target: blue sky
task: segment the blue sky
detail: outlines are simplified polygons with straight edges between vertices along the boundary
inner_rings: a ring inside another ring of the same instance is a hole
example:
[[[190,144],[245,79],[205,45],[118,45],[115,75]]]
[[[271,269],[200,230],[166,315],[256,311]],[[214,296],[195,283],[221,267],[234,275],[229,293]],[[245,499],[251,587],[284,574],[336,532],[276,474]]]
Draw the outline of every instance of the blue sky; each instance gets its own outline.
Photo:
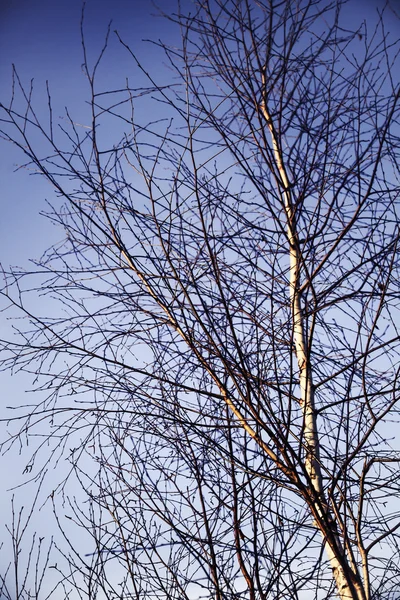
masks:
[[[29,85],[30,79],[34,79],[35,98],[34,105],[39,111],[46,106],[45,84],[48,79],[55,110],[55,120],[59,122],[66,105],[75,117],[81,113],[88,90],[87,83],[81,69],[82,51],[80,36],[80,25],[82,6],[81,0],[0,0],[0,101],[6,103],[10,99],[12,68],[13,63],[24,84]],[[2,143],[0,147],[2,158],[0,165],[0,176],[2,192],[2,217],[0,225],[0,254],[2,263],[20,264],[37,251],[42,251],[54,233],[45,221],[38,218],[38,212],[44,205],[44,198],[51,198],[52,190],[46,182],[23,171],[13,172],[23,159],[18,151],[9,144]],[[112,30],[116,29],[136,53],[138,50],[146,62],[151,63],[155,48],[149,45],[145,48],[142,40],[147,38],[156,39],[166,34],[169,28],[164,19],[151,17],[158,11],[148,0],[88,0],[86,4],[84,28],[89,57],[94,58],[101,49],[109,22],[112,18]],[[109,50],[101,76],[106,88],[133,72],[132,60],[111,34]],[[18,235],[27,229],[29,237]],[[163,9],[167,10],[169,2],[163,1]],[[152,66],[158,68],[155,60]]]
[[[83,0],[0,0],[0,101],[6,103],[10,96],[12,67],[14,63],[25,86],[33,77],[35,89],[35,107],[46,109],[45,82],[49,81],[57,122],[67,106],[76,117],[81,113],[88,90],[85,78],[81,70],[82,52],[80,37],[80,23]],[[0,175],[2,198],[2,218],[0,222],[0,261],[4,264],[23,264],[27,258],[41,252],[56,234],[43,219],[38,218],[39,210],[44,207],[44,199],[52,196],[50,185],[36,177],[30,177],[27,172],[13,172],[23,158],[12,146],[0,143]],[[144,39],[155,39],[172,40],[176,30],[164,19],[151,17],[159,11],[150,0],[86,0],[85,35],[90,57],[95,57],[102,46],[109,21],[112,19],[112,30],[117,29],[120,34],[154,73],[164,70],[154,46],[142,43]],[[126,75],[133,76],[133,64],[127,53],[120,48],[113,34],[110,40],[110,46],[101,75],[105,88],[112,87],[113,83],[123,82]],[[359,21],[368,16],[379,6],[383,6],[385,0],[350,0],[347,10],[350,20],[354,17]],[[160,0],[159,4],[166,13],[172,11],[176,4],[175,0]],[[399,29],[399,25],[393,19],[393,25]]]
[[[66,105],[77,119],[85,113],[88,90],[87,82],[81,68],[83,60],[80,33],[82,0],[0,0],[0,102],[8,104],[11,93],[12,69],[13,63],[25,86],[34,78],[34,107],[46,119],[46,80],[49,81],[56,123],[61,123]],[[29,259],[39,256],[63,235],[38,213],[46,207],[45,200],[54,198],[52,187],[42,178],[30,175],[27,170],[14,171],[24,160],[18,149],[0,139],[0,175],[1,197],[0,242],[0,263],[7,267],[13,265],[29,268]],[[144,62],[162,74],[163,67],[156,55],[154,46],[143,44],[143,39],[169,38],[171,28],[164,19],[151,17],[158,11],[148,0],[87,0],[85,14],[85,37],[90,59],[95,58],[102,47],[109,22],[112,18],[112,30],[116,29],[133,50],[142,55]],[[123,80],[127,76],[134,77],[132,60],[112,33],[110,40],[109,51],[100,74],[100,83],[106,89]],[[0,372],[1,400],[0,416],[4,417],[5,407],[38,400],[25,392],[31,387],[30,377],[19,374],[12,376]],[[23,474],[28,458],[27,454],[14,452],[0,459],[0,476],[3,490],[19,484],[28,478]],[[5,537],[4,523],[10,521],[10,494],[0,493],[0,546]],[[38,514],[34,522],[39,532],[49,534],[49,516]],[[25,493],[17,494],[18,503],[23,502],[34,489],[27,487]],[[4,439],[5,425],[0,423],[0,437]],[[169,1],[162,0],[163,9],[168,10]],[[0,560],[0,573],[5,566]],[[3,334],[6,329],[2,320]]]
[[[82,0],[0,0],[0,102],[7,103],[10,97],[11,87],[12,63],[16,66],[19,75],[26,86],[34,78],[34,105],[45,118],[47,101],[45,91],[46,80],[49,81],[54,108],[55,123],[61,123],[66,105],[77,120],[84,110],[88,89],[82,70],[82,50],[80,36]],[[46,181],[29,175],[27,171],[13,172],[23,161],[21,153],[11,146],[0,142],[0,170],[2,217],[0,224],[0,263],[25,265],[28,258],[40,254],[58,235],[49,224],[37,215],[45,206],[45,198],[52,198],[52,189]],[[85,36],[90,58],[95,58],[102,46],[108,24],[112,18],[112,26],[140,57],[153,73],[163,76],[162,58],[153,45],[142,43],[147,39],[172,41],[177,32],[165,19],[153,16],[159,12],[151,0],[87,0],[85,15]],[[124,82],[126,76],[135,77],[132,59],[119,45],[113,33],[100,77],[100,82],[106,90]],[[385,4],[385,0],[350,0],[346,11],[350,20],[360,21]],[[167,13],[173,11],[176,5],[175,0],[159,0],[158,4]],[[399,23],[393,18],[392,25],[400,32]]]
[[[10,96],[12,68],[13,63],[26,86],[34,77],[35,95],[34,104],[44,116],[47,102],[45,83],[49,81],[53,100],[55,121],[60,121],[66,105],[77,119],[84,114],[88,87],[81,69],[82,51],[80,38],[81,0],[0,0],[0,101],[6,104]],[[1,186],[0,261],[6,268],[9,264],[28,267],[28,259],[39,255],[62,235],[38,214],[45,208],[45,199],[52,199],[53,191],[46,181],[23,170],[14,171],[23,160],[18,150],[0,140],[0,182]],[[161,39],[167,42],[173,40],[176,30],[163,19],[150,17],[158,11],[149,0],[87,0],[85,19],[85,39],[92,59],[101,49],[109,21],[113,20],[112,26],[151,69],[162,78],[164,68],[159,55],[154,46],[142,42],[146,39]],[[127,76],[135,77],[132,60],[112,34],[108,53],[99,79],[105,89],[114,87]],[[25,400],[24,390],[30,385],[27,378],[0,374],[0,383],[2,391],[2,406],[22,404]],[[15,455],[11,460],[0,460],[0,478],[10,486],[21,481],[26,458]],[[360,21],[377,7],[383,5],[383,0],[349,0],[349,17]],[[7,519],[9,498],[3,495],[0,505],[0,543],[2,538],[2,522]],[[160,0],[159,4],[167,12],[176,5],[175,0]]]

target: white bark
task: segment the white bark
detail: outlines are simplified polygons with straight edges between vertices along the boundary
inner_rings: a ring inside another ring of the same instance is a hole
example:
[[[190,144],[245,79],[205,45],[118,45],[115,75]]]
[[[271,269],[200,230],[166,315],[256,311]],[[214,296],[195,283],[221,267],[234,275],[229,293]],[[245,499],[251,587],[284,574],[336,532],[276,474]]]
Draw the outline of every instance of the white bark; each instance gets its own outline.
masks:
[[[311,364],[304,327],[304,319],[301,306],[300,281],[300,272],[301,260],[297,240],[296,220],[290,189],[290,182],[282,158],[276,131],[264,99],[260,107],[267,124],[270,133],[274,158],[277,170],[277,176],[278,184],[282,192],[287,222],[287,237],[289,246],[290,266],[290,293],[292,316],[293,337],[295,352],[299,370],[300,401],[304,420],[305,469],[310,482],[311,497],[317,499],[310,508],[314,516],[314,523],[319,529],[323,538],[328,559],[330,563],[336,584],[338,595],[341,600],[366,600],[367,596],[358,573],[352,569],[339,535],[332,512],[328,507],[324,493],[320,461],[318,432],[317,428]]]

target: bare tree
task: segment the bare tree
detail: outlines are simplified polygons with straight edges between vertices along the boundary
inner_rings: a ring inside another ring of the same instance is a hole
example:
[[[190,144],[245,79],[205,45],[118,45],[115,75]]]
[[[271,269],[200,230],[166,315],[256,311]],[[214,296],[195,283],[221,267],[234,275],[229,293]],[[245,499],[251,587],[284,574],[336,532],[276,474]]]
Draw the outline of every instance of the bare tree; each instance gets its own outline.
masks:
[[[3,341],[3,367],[33,372],[41,389],[47,390],[46,400],[21,412],[21,435],[31,435],[48,422],[48,446],[38,446],[31,460],[32,469],[41,452],[67,458],[88,499],[86,505],[67,497],[69,517],[92,536],[90,549],[62,549],[71,567],[66,580],[83,597],[129,598],[301,599],[338,597],[342,600],[395,599],[400,593],[399,453],[393,438],[398,417],[399,377],[399,122],[398,43],[385,33],[383,16],[350,32],[341,19],[342,2],[320,0],[204,0],[169,17],[181,27],[181,46],[164,47],[171,85],[159,85],[120,39],[149,86],[112,91],[96,89],[96,75],[101,59],[91,68],[84,52],[93,121],[83,129],[71,118],[57,130],[37,119],[30,94],[15,75],[13,101],[2,108],[3,137],[18,145],[32,165],[52,183],[58,195],[47,217],[65,229],[65,241],[47,252],[31,272],[6,271],[3,295],[12,311],[21,310],[30,324],[17,339]],[[101,134],[101,121],[112,117],[123,136],[112,145]],[[51,316],[32,310],[29,298],[39,292],[51,299]],[[39,132],[48,151],[35,149]]]

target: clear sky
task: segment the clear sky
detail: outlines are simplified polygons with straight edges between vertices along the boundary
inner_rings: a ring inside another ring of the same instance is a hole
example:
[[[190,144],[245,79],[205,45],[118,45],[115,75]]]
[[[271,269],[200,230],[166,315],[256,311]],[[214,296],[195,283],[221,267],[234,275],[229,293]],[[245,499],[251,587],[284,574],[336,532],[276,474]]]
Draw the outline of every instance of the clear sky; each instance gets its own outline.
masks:
[[[61,122],[64,106],[68,106],[72,114],[78,116],[84,114],[88,87],[81,69],[82,51],[80,38],[81,0],[0,0],[0,102],[7,104],[11,91],[12,64],[14,64],[22,81],[26,84],[33,78],[35,82],[35,104],[44,115],[47,101],[45,83],[49,81],[55,109],[55,121]],[[0,195],[1,208],[0,231],[0,261],[6,268],[9,264],[27,267],[29,258],[39,255],[62,235],[39,215],[39,211],[45,208],[45,199],[52,199],[52,190],[47,182],[24,171],[13,172],[24,159],[18,150],[0,140]],[[142,42],[146,39],[171,41],[176,31],[165,19],[151,17],[158,12],[150,0],[87,0],[85,19],[85,38],[92,57],[96,56],[102,46],[109,21],[113,19],[112,30],[117,29],[121,36],[151,69],[162,77],[164,68],[155,47]],[[110,49],[101,72],[101,81],[105,89],[113,87],[134,73],[132,60],[111,35]],[[4,406],[23,404],[24,390],[30,385],[25,377],[0,374],[1,397],[0,411],[4,416]],[[9,487],[23,480],[22,471],[27,459],[15,456],[0,460],[0,479]],[[349,0],[349,17],[360,21],[378,6],[383,6],[384,0]],[[0,495],[0,544],[3,535],[2,522],[7,520],[9,512],[9,496]],[[159,0],[159,4],[165,12],[170,12],[176,5],[175,0]],[[399,0],[395,0],[394,5],[400,7]]]
[[[80,37],[80,22],[83,0],[0,0],[0,101],[6,103],[10,96],[12,65],[14,63],[22,80],[27,86],[34,77],[35,95],[35,105],[39,110],[46,107],[45,82],[49,79],[53,101],[56,108],[56,121],[62,114],[67,105],[74,116],[81,112],[87,92],[87,83],[81,70],[82,52]],[[13,173],[16,165],[21,164],[22,156],[9,145],[1,144],[0,172],[2,216],[0,223],[0,263],[21,264],[44,248],[52,235],[56,235],[44,220],[38,218],[39,209],[44,207],[43,199],[51,197],[51,189],[48,184],[37,177],[29,177],[28,172]],[[176,31],[165,19],[151,17],[159,12],[151,0],[86,0],[85,36],[92,58],[96,55],[102,45],[109,21],[112,19],[112,30],[117,29],[121,36],[151,69],[156,72],[161,70],[160,55],[155,52],[154,46],[142,44],[144,39],[171,39]],[[133,73],[132,61],[126,52],[119,48],[115,36],[111,36],[110,47],[102,74],[104,85],[109,87]],[[348,7],[349,18],[355,18],[359,21],[384,4],[384,0],[350,0]],[[170,12],[176,5],[175,0],[159,0],[158,5],[166,12]],[[19,235],[28,230],[29,235]]]
[[[12,68],[14,63],[23,83],[27,86],[34,77],[35,97],[34,105],[39,110],[46,107],[45,82],[49,81],[57,121],[67,105],[73,115],[81,113],[88,89],[86,80],[81,70],[82,50],[80,38],[81,0],[0,0],[0,101],[6,103],[10,97]],[[51,190],[48,184],[37,177],[29,177],[27,172],[12,173],[16,165],[21,164],[22,157],[12,146],[1,144],[0,178],[2,193],[2,218],[0,224],[0,248],[1,262],[17,264],[41,250],[52,233],[47,224],[37,217],[39,207],[43,207],[43,199],[51,197]],[[85,35],[90,57],[94,57],[102,47],[108,24],[112,18],[112,30],[116,29],[135,52],[139,50],[145,62],[150,63],[154,52],[154,46],[144,46],[142,39],[165,39],[169,28],[164,19],[151,17],[158,12],[150,0],[87,0],[85,15]],[[106,58],[105,67],[101,73],[104,87],[111,86],[133,72],[132,60],[118,44],[113,34],[110,39],[110,50]],[[169,1],[164,0],[160,4],[167,12]],[[29,229],[29,239],[18,234]],[[46,226],[45,240],[42,234]]]
[[[83,60],[80,33],[82,0],[0,0],[0,102],[8,104],[11,93],[12,68],[14,64],[22,81],[26,86],[34,78],[34,105],[40,115],[45,115],[47,102],[45,82],[49,81],[54,108],[55,123],[62,123],[65,105],[77,119],[85,112],[85,100],[88,96],[88,85],[81,68]],[[1,192],[0,247],[0,263],[6,267],[10,265],[28,267],[30,259],[38,256],[63,235],[38,213],[45,208],[45,199],[52,200],[54,191],[45,180],[24,170],[14,171],[23,161],[20,151],[11,145],[0,140],[0,188]],[[116,29],[133,50],[141,55],[145,63],[162,76],[163,67],[153,45],[143,44],[144,39],[168,39],[171,28],[163,18],[153,18],[160,11],[148,0],[87,0],[85,12],[85,37],[90,59],[96,57],[103,44],[108,25],[112,18],[112,30]],[[7,537],[3,524],[10,521],[10,495],[3,491],[27,480],[28,475],[23,473],[29,456],[24,453],[20,456],[15,452],[0,458],[0,543]],[[98,82],[106,89],[125,81],[126,76],[133,77],[134,70],[131,59],[112,33],[107,56]],[[25,392],[31,385],[30,377],[19,375],[0,374],[0,416],[4,417],[6,406],[15,406],[36,400]],[[51,533],[55,523],[42,512],[35,518],[35,524],[41,535]],[[17,492],[18,504],[24,502],[29,506],[29,495],[34,489],[28,486],[25,493]],[[9,558],[3,550],[0,560],[0,573],[2,573]],[[166,12],[175,1],[161,0],[160,4]],[[0,423],[0,437],[4,439],[5,425]],[[3,318],[1,326],[4,335],[5,330]]]

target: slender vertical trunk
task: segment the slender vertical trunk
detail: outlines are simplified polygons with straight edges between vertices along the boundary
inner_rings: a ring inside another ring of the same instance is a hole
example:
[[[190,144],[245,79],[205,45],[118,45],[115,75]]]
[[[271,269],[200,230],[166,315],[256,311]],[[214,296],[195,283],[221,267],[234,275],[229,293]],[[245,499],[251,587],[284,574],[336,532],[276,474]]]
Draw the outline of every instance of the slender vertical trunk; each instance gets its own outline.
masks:
[[[316,499],[310,507],[315,518],[315,523],[321,532],[336,584],[338,595],[341,600],[366,600],[366,596],[359,573],[352,569],[338,533],[334,518],[329,508],[324,494],[319,451],[319,440],[317,427],[312,376],[312,369],[309,350],[304,328],[304,318],[301,305],[300,282],[300,274],[301,258],[298,245],[298,239],[296,225],[296,217],[290,189],[290,184],[280,151],[277,135],[264,98],[260,108],[267,124],[271,136],[273,153],[276,166],[279,184],[282,191],[287,222],[287,237],[289,246],[290,268],[290,293],[294,347],[299,370],[300,400],[303,416],[303,436],[306,455],[305,460],[305,469],[309,479],[311,497]]]

